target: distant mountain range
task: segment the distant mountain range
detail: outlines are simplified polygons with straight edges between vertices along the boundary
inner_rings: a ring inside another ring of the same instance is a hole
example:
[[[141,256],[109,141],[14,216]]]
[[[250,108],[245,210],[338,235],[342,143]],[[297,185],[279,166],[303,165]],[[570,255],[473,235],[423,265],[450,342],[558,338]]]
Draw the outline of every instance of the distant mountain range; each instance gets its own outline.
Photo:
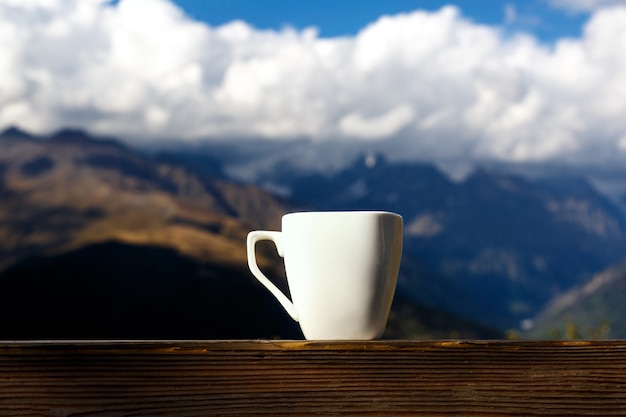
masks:
[[[251,229],[280,229],[280,216],[287,212],[312,207],[308,202],[299,202],[274,195],[258,186],[234,181],[225,174],[220,159],[210,153],[169,151],[150,154],[133,149],[114,139],[93,137],[81,130],[63,130],[47,137],[34,137],[16,128],[0,133],[0,323],[0,339],[73,338],[302,338],[300,331],[269,293],[254,280],[246,267],[245,236]],[[400,338],[464,337],[481,338],[502,337],[501,332],[432,304],[428,306],[400,291],[395,301],[386,337]],[[285,290],[283,263],[270,246],[260,248],[261,267]]]
[[[381,156],[365,155],[352,165],[332,174],[284,172],[279,168],[273,182],[279,186],[290,190],[290,197],[296,202],[327,210],[386,209],[402,214],[405,221],[404,261],[401,279],[401,290],[412,298],[499,328],[515,328],[524,320],[532,317],[555,296],[585,282],[594,274],[626,256],[626,222],[623,212],[581,177],[552,177],[532,179],[499,171],[478,169],[459,182],[451,181],[432,165],[412,162],[388,162]]]
[[[288,144],[242,141],[235,146],[205,144],[201,152],[218,157],[228,174],[255,182],[296,202],[317,209],[385,209],[400,212],[405,218],[405,250],[399,290],[408,297],[502,329],[533,328],[520,333],[525,337],[571,337],[575,335],[591,337],[626,337],[623,303],[623,264],[626,260],[625,229],[626,207],[626,171],[624,167],[599,165],[591,161],[584,165],[545,163],[506,164],[489,161],[439,161],[437,165],[410,161],[398,143],[391,147],[396,154],[388,154],[384,141],[357,146],[353,143],[307,143],[298,140]],[[617,277],[604,285],[598,285],[606,276]],[[563,307],[564,300],[570,300],[568,307]],[[382,155],[390,155],[390,162]]]
[[[623,198],[619,175],[603,177],[612,190],[609,194],[594,179],[575,170],[555,171],[490,165],[475,168],[454,181],[433,164],[386,159],[381,152],[362,152],[344,144],[335,155],[327,145],[279,144],[206,144],[192,148],[134,149],[112,138],[96,138],[81,130],[63,130],[47,137],[35,137],[17,129],[9,129],[0,135],[0,338],[75,337],[217,338],[302,337],[298,328],[247,271],[244,241],[249,229],[280,229],[280,218],[285,212],[301,210],[389,210],[403,214],[405,225],[404,251],[398,289],[386,336],[395,338],[500,337],[511,328],[526,337],[563,337],[594,328],[595,334],[621,335],[620,279],[602,280],[601,276],[619,277],[626,259],[626,216],[620,203]],[[283,264],[271,246],[260,247],[263,269],[285,288]],[[328,160],[313,170],[314,160],[327,153]],[[339,162],[348,155],[353,162]]]

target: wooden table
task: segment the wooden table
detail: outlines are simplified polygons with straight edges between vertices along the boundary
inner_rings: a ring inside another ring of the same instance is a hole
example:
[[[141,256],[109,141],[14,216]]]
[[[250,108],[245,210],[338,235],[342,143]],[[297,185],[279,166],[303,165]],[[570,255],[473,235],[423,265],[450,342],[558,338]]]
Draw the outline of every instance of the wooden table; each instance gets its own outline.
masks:
[[[448,341],[426,342],[403,341],[346,342],[259,341],[203,341],[93,342],[0,342],[0,416],[226,416],[231,415],[288,416],[307,415],[468,416],[531,416],[626,415],[626,341],[535,342],[521,341]]]

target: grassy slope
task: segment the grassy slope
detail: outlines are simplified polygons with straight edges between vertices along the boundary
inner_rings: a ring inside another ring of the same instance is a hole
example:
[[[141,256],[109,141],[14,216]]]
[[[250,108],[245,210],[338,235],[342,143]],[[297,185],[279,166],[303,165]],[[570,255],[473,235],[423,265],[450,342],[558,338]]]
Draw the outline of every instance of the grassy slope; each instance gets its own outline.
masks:
[[[567,339],[586,338],[626,338],[626,324],[623,319],[626,315],[626,260],[596,275],[585,285],[561,295],[554,300],[538,318],[534,327],[528,332],[528,336],[534,338],[563,338]]]

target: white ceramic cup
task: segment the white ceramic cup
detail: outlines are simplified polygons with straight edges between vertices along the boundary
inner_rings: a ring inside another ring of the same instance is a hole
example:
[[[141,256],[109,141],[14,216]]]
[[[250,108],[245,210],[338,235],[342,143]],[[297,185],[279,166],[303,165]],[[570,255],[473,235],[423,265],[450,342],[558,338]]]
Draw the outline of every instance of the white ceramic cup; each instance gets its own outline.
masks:
[[[380,337],[384,332],[395,290],[402,251],[402,217],[395,213],[376,211],[344,211],[340,212],[302,212],[286,214],[282,219],[282,231],[253,231],[248,234],[247,241],[248,266],[253,274],[277,299],[294,320],[298,321],[305,337],[310,340],[324,340],[353,339],[368,340]],[[255,250],[256,243],[261,240],[270,240],[275,243],[278,253],[284,260],[291,300],[262,273],[257,264]]]

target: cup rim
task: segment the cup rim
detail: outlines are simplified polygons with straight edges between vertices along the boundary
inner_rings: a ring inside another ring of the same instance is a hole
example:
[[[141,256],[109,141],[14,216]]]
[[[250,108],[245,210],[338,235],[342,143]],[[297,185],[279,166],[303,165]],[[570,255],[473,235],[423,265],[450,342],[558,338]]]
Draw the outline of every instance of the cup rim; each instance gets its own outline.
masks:
[[[288,217],[302,216],[309,215],[325,215],[330,216],[353,215],[378,215],[393,216],[402,219],[402,216],[399,214],[394,212],[382,210],[327,210],[325,211],[301,211],[291,212],[284,215],[283,214],[283,218]]]

